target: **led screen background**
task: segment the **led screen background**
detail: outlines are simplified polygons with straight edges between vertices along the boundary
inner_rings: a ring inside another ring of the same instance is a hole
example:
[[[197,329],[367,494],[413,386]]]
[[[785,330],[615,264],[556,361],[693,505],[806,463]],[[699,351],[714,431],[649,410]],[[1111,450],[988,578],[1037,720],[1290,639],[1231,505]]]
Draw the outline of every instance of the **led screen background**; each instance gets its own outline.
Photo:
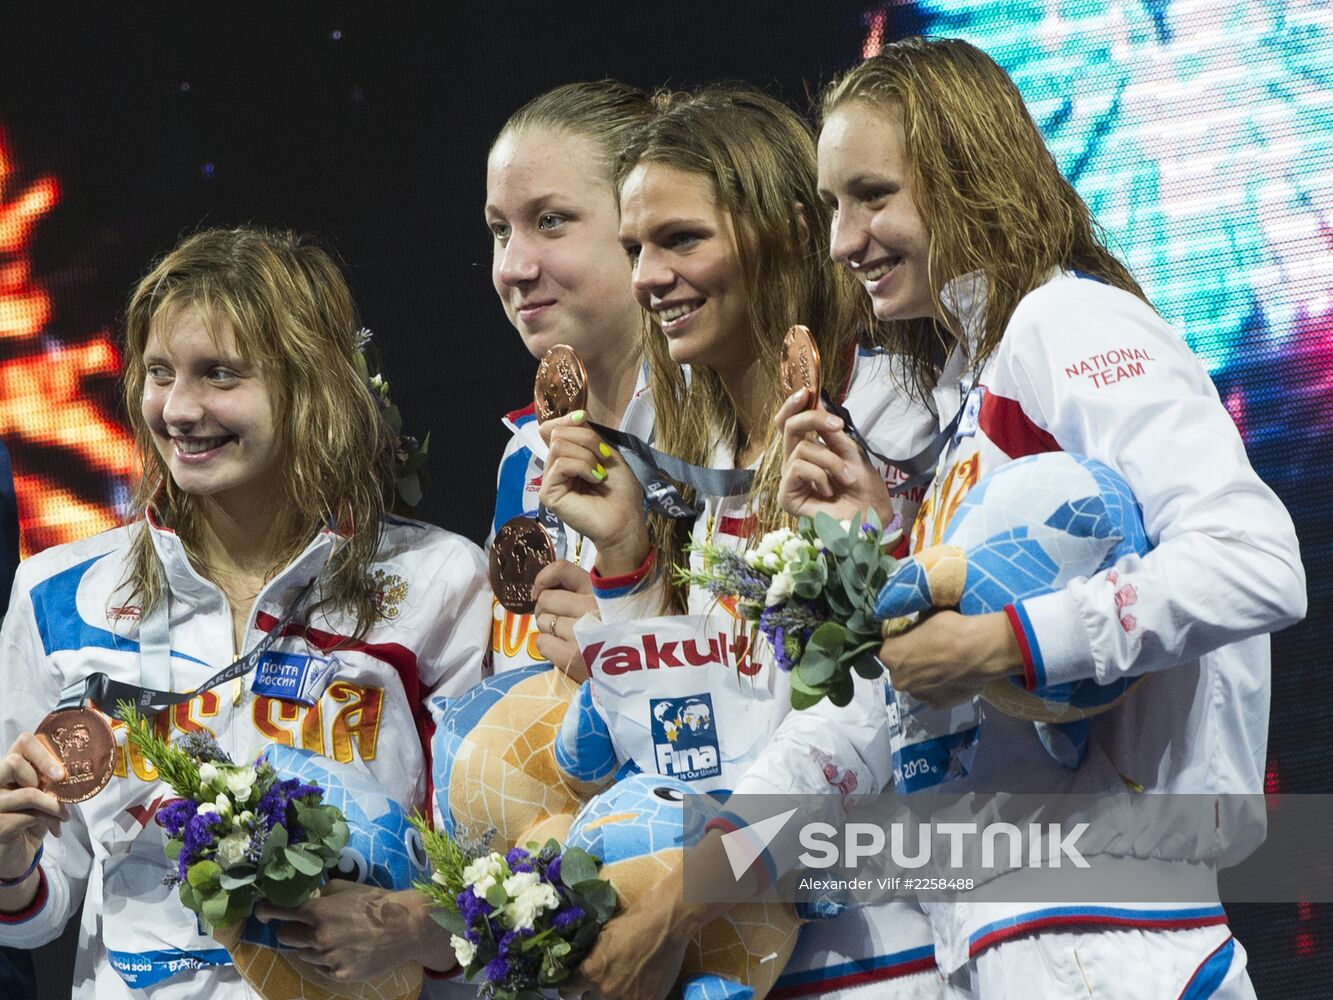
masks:
[[[963,35],[988,51],[1013,74],[1058,158],[1158,307],[1203,358],[1244,435],[1253,461],[1295,515],[1310,580],[1310,619],[1276,638],[1269,789],[1293,792],[1327,791],[1333,725],[1329,562],[1333,400],[1333,37],[1333,10],[1325,3],[810,3],[726,2],[651,6],[494,2],[463,15],[415,4],[161,5],[99,10],[47,3],[0,11],[0,434],[14,457],[26,553],[117,523],[134,473],[118,400],[118,327],[129,289],[151,260],[195,227],[252,221],[315,233],[341,257],[411,431],[431,433],[432,479],[422,516],[479,539],[486,529],[503,435],[499,415],[529,400],[534,365],[505,321],[489,283],[489,246],[482,219],[485,150],[509,111],[540,90],[564,81],[612,76],[649,88],[723,78],[753,81],[803,108],[820,83],[884,41],[915,32]],[[1260,996],[1309,997],[1333,977],[1325,909],[1294,905],[1231,908],[1235,932],[1248,949]]]

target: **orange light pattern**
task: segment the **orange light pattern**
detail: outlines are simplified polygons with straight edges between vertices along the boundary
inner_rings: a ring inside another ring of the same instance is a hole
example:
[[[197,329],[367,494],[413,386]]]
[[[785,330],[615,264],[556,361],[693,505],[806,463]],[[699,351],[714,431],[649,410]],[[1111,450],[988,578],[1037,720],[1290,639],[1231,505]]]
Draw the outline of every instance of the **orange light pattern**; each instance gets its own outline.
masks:
[[[42,334],[52,316],[51,297],[31,275],[30,242],[37,225],[59,202],[59,185],[54,177],[41,177],[22,188],[5,134],[0,128],[0,433],[11,455],[20,520],[20,549],[24,557],[52,545],[73,540],[116,526],[122,519],[111,498],[126,496],[135,473],[132,441],[127,431],[86,397],[87,380],[118,375],[121,359],[106,328],[80,342],[66,345]],[[51,449],[58,449],[59,461],[51,461]]]

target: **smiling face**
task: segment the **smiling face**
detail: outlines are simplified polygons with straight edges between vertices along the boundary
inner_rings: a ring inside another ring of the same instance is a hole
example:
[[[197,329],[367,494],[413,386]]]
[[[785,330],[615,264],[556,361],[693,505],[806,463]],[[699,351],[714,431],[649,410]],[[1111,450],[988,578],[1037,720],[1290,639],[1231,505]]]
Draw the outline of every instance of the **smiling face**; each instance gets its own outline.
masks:
[[[826,119],[818,144],[819,196],[835,209],[830,241],[832,258],[851,270],[871,298],[874,313],[880,320],[908,320],[938,315],[928,278],[929,236],[913,197],[901,111],[854,99],[836,108]]]
[[[229,322],[217,320],[211,333],[199,308],[190,304],[172,312],[164,322],[155,323],[144,349],[145,378],[141,409],[155,445],[177,487],[187,494],[222,501],[266,498],[270,504],[279,488],[280,438],[271,388],[262,370],[242,358]]]
[[[637,353],[641,316],[629,290],[629,268],[617,242],[618,217],[614,191],[594,140],[562,130],[535,128],[503,133],[488,156],[486,218],[493,240],[492,280],[506,312],[533,357],[539,357],[559,342],[573,346],[585,363],[597,366],[597,357]]]
[[[718,201],[710,177],[657,163],[645,162],[635,167],[626,178],[621,191],[620,242],[633,263],[633,291],[640,306],[649,311],[667,339],[670,356],[677,364],[705,365],[723,374],[744,369],[752,362],[745,281],[737,246],[735,225],[730,211]]]

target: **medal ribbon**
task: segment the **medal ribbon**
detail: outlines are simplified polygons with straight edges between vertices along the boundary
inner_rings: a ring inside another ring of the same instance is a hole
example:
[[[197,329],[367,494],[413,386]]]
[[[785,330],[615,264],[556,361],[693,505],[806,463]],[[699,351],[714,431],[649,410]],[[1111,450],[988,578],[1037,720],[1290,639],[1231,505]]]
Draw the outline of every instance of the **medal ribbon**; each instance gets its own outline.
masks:
[[[201,693],[251,672],[296,616],[298,610],[314,588],[317,578],[312,578],[272,629],[250,650],[211,677],[206,683],[189,692],[176,692],[160,690],[113,679],[100,670],[64,688],[55,710],[80,707],[89,700],[107,716],[119,718],[116,705],[122,701],[131,702],[142,713],[153,714],[171,706],[187,702]],[[170,655],[169,643],[155,636],[145,636],[141,648],[141,658],[146,655],[152,659],[164,652],[168,660]],[[154,679],[163,684],[158,673]]]

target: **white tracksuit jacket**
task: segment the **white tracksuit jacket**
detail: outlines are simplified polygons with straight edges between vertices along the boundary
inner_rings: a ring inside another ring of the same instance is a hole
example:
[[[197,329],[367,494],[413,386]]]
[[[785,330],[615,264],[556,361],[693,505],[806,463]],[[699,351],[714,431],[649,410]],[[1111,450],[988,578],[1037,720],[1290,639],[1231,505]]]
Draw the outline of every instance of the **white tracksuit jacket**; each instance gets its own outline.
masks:
[[[344,614],[316,612],[309,647],[292,624],[272,648],[299,656],[327,654],[337,660],[337,668],[315,707],[254,695],[247,678],[231,681],[168,711],[173,735],[202,727],[212,732],[235,761],[253,759],[268,742],[301,746],[368,770],[391,797],[410,808],[429,801],[430,766],[423,750],[434,724],[425,708],[430,697],[460,693],[482,677],[491,595],[480,549],[461,537],[419,522],[388,518],[372,575],[379,588],[379,615],[364,639],[328,653],[354,625]],[[61,838],[46,838],[38,898],[25,914],[0,917],[0,943],[29,949],[56,938],[81,902],[85,903],[72,995],[80,1000],[251,996],[221,948],[198,930],[197,920],[161,882],[170,867],[163,854],[165,835],[152,816],[174,793],[136,752],[127,752],[118,722],[114,778],[97,796],[73,807]],[[50,549],[21,563],[0,640],[5,692],[0,708],[0,745],[7,747],[54,707],[64,686],[97,670],[136,685],[141,679],[137,637],[140,613],[123,586],[131,533],[149,529],[170,590],[171,689],[190,691],[232,661],[233,635],[230,607],[221,591],[194,572],[175,533],[140,522]],[[286,605],[323,566],[342,539],[326,530],[258,594],[246,633],[247,650],[278,622]],[[115,966],[145,988],[132,991]]]
[[[1055,274],[1018,304],[999,346],[976,373],[968,360],[986,300],[985,278],[968,275],[945,286],[943,303],[969,333],[969,344],[952,352],[933,396],[941,426],[966,402],[963,419],[940,462],[914,528],[912,550],[938,543],[952,511],[978,479],[1006,462],[1037,452],[1064,450],[1101,461],[1123,475],[1139,501],[1153,550],[1009,611],[1024,657],[1028,685],[1151,674],[1091,727],[1087,759],[1075,771],[1062,768],[1046,753],[1032,726],[984,706],[972,773],[956,786],[965,791],[1104,793],[1117,792],[1259,793],[1263,788],[1269,707],[1269,633],[1298,621],[1306,613],[1305,581],[1293,524],[1279,500],[1252,470],[1236,428],[1202,366],[1170,326],[1138,297],[1073,272]],[[939,965],[952,971],[990,945],[1053,925],[1188,927],[1225,922],[1221,906],[1080,906],[1018,904],[926,905],[937,933]],[[1235,834],[1222,829],[1177,830],[1153,844],[1096,843],[1096,829],[1079,841],[1080,851],[1124,857],[1126,878],[1172,879],[1196,862],[1245,855],[1263,836],[1261,816]]]

